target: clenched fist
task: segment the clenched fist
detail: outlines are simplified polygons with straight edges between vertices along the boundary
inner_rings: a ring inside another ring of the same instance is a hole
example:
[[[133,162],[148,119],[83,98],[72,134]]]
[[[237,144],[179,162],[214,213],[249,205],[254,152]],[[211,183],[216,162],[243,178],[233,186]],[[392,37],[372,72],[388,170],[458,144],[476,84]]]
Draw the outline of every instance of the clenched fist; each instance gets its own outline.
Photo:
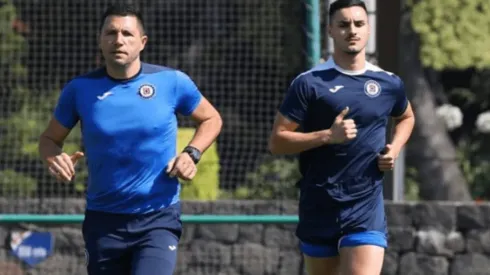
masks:
[[[331,134],[331,143],[336,144],[343,143],[351,140],[357,137],[357,129],[354,120],[350,119],[344,119],[346,115],[347,115],[349,111],[349,107],[347,107],[336,117],[334,122],[330,128]]]
[[[59,181],[68,182],[72,180],[75,174],[75,167],[77,163],[80,159],[84,157],[83,152],[77,152],[69,156],[67,153],[62,153],[53,157],[47,158],[48,167],[50,174],[56,177]]]
[[[395,163],[396,159],[396,155],[393,149],[391,144],[387,144],[384,149],[378,156],[378,168],[382,171],[389,171],[393,170]]]
[[[195,164],[191,158],[188,153],[182,153],[174,158],[168,163],[166,171],[171,178],[176,176],[186,181],[189,181],[193,179],[197,172],[197,168]]]

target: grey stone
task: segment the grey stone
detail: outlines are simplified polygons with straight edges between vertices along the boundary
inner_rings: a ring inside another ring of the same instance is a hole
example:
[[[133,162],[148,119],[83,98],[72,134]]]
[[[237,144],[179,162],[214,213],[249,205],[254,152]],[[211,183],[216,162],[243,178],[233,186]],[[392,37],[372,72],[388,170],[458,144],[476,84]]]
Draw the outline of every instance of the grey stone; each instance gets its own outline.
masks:
[[[225,245],[212,241],[196,240],[190,245],[191,255],[190,265],[198,266],[202,266],[212,268],[216,268],[222,266],[228,266],[231,264],[232,256],[232,247]]]
[[[422,253],[430,255],[441,256],[452,256],[454,251],[449,250],[446,246],[446,238],[445,234],[439,231],[433,230],[429,230],[427,231],[421,231],[417,232],[417,236],[416,241],[417,244],[416,251]]]
[[[227,244],[231,244],[236,242],[238,238],[239,230],[238,231],[239,225],[237,224],[202,224],[197,227],[196,237],[200,239],[217,241],[222,242]]]
[[[194,240],[195,236],[196,229],[198,225],[194,224],[185,224],[187,225],[183,226],[182,234],[180,239],[179,242],[180,245],[186,245],[190,243]]]
[[[456,206],[449,204],[439,204],[434,202],[421,203],[416,205],[414,209],[414,224],[417,229],[420,230],[436,229],[445,232],[450,232],[455,230],[456,226]]]
[[[471,253],[490,253],[490,230],[470,230],[467,235],[467,251]]]
[[[182,270],[178,270],[173,274],[176,275],[207,275],[211,274],[216,275],[241,275],[234,268],[230,267],[206,267],[202,266],[200,267],[192,267],[187,270],[184,272],[180,271]]]
[[[446,247],[450,250],[455,253],[460,253],[465,251],[465,240],[463,236],[460,232],[454,232],[454,231],[449,233],[446,237]]]
[[[490,265],[489,258],[481,254],[467,254],[463,255],[456,255],[452,263],[450,275],[485,275],[489,274],[490,270]]]
[[[279,269],[277,273],[277,275],[294,275],[301,274],[301,255],[298,250],[280,250],[280,262]]]
[[[389,227],[405,227],[405,228],[413,226],[413,214],[414,208],[412,205],[408,204],[395,203],[391,202],[385,202],[385,211]]]
[[[278,228],[278,226],[270,225],[266,227],[264,235],[264,243],[266,247],[277,247],[285,249],[293,249],[298,247],[298,241],[295,236],[294,231],[289,231],[282,229]]]
[[[400,252],[404,252],[413,249],[415,240],[415,229],[408,227],[389,227],[388,230],[388,250],[393,251]]]
[[[384,258],[382,270],[381,275],[397,275],[399,257],[397,253],[388,251],[385,255],[385,258]]]
[[[207,202],[195,201],[184,201],[182,202],[181,203],[181,210],[182,214],[191,215],[205,214],[209,214],[211,211],[211,204]]]
[[[264,225],[260,224],[242,224],[244,225],[240,225],[239,232],[238,242],[240,243],[244,243],[246,242],[262,244],[264,233]]]
[[[55,228],[50,230],[55,237],[55,245],[56,249],[65,250],[72,250],[75,248],[79,248],[80,254],[78,255],[83,255],[83,248],[85,244],[83,237],[82,231],[80,228],[63,227],[59,228]]]
[[[296,201],[290,201],[284,200],[286,201],[262,201],[257,203],[256,206],[256,214],[263,215],[268,215],[272,214],[277,215],[297,215],[298,211],[298,206]]]
[[[22,275],[26,274],[21,264],[18,263],[13,261],[8,261],[0,260],[0,275]]]
[[[447,275],[448,273],[449,264],[446,258],[442,257],[434,257],[426,255],[421,254],[419,255],[415,253],[411,252],[401,256],[399,266],[399,275]]]
[[[470,229],[477,229],[484,228],[486,224],[486,217],[483,215],[485,214],[481,207],[475,204],[471,205],[462,205],[457,208],[457,226],[458,230],[460,230],[464,232]]]
[[[250,243],[246,243],[242,245],[233,245],[233,262],[232,266],[236,268],[241,274],[248,275],[268,275],[277,274],[278,270],[279,263],[280,257],[280,250],[277,248],[267,248],[262,246],[258,244]]]
[[[34,275],[49,274],[55,275],[78,274],[86,274],[84,257],[75,256],[70,254],[62,254],[56,253],[43,262],[31,269],[27,269],[29,275]]]
[[[180,245],[178,248],[177,262],[176,265],[177,269],[184,271],[187,270],[187,269],[192,262],[192,252],[189,246],[184,246]]]

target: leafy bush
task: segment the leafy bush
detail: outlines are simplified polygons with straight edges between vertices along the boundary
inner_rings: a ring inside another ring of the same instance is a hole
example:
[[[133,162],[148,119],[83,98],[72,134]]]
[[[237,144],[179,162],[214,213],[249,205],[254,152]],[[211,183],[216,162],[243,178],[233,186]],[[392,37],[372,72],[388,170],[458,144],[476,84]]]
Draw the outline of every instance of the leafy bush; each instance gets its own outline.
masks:
[[[412,22],[414,30],[419,34],[421,41],[421,48],[420,52],[423,65],[438,70],[449,68],[455,69],[478,68],[483,68],[490,66],[490,51],[486,50],[490,44],[490,38],[487,33],[490,33],[490,1],[486,0],[468,0],[464,1],[456,0],[444,0],[443,5],[440,0],[421,0],[412,5]]]
[[[0,193],[2,197],[18,197],[20,198],[33,197],[36,195],[37,185],[37,181],[34,179],[17,172],[13,170],[4,170],[0,172]]]
[[[296,188],[296,184],[301,177],[297,160],[292,160],[282,157],[266,156],[259,164],[256,170],[248,174],[247,177],[246,185],[238,188],[233,192],[232,197],[239,199],[297,199],[299,190]]]

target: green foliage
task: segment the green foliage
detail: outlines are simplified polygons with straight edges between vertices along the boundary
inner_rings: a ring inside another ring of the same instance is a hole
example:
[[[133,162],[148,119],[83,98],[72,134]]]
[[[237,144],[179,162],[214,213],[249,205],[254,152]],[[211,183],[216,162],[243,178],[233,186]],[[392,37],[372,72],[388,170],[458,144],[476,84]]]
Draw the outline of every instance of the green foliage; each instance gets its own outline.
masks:
[[[40,97],[34,96],[27,99],[19,111],[15,112],[8,118],[0,119],[0,127],[7,130],[0,142],[0,154],[7,157],[11,161],[21,161],[28,162],[28,160],[40,161],[38,150],[38,143],[40,135],[47,125],[52,116],[53,109],[57,101],[59,92],[53,92],[49,97]],[[81,150],[81,138],[80,127],[78,124],[71,132],[64,144],[63,151],[69,154]],[[86,165],[82,159],[77,166],[77,174],[74,182],[76,191],[83,192],[85,189],[85,183],[88,175]]]
[[[15,111],[19,108],[23,98],[27,95],[27,90],[23,87],[27,74],[27,70],[21,61],[27,53],[27,49],[28,45],[26,39],[21,35],[16,33],[12,27],[13,23],[16,18],[16,10],[11,1],[2,1],[0,8],[0,94],[0,113],[2,117],[8,116],[10,113]]]
[[[213,143],[207,151],[202,156],[201,160],[197,166],[198,171],[195,177],[190,181],[185,181],[181,180],[182,185],[181,198],[187,200],[215,200],[218,198],[219,188],[219,170],[220,172],[219,158],[216,143]],[[177,151],[181,152],[190,141],[194,135],[196,129],[190,128],[178,128],[177,147]]]
[[[31,197],[35,196],[37,188],[37,183],[36,179],[31,178],[22,174],[23,173],[18,173],[13,170],[6,170],[0,171],[0,196],[5,197],[17,197],[22,198]]]
[[[412,24],[415,31],[419,34],[421,41],[421,48],[420,52],[423,65],[437,70],[441,70],[447,68],[462,69],[471,68],[484,68],[490,66],[490,16],[490,1],[486,0],[468,0],[464,1],[458,0],[421,0],[412,5]]]
[[[233,198],[240,199],[297,199],[299,190],[295,185],[301,177],[298,166],[298,160],[290,160],[279,157],[268,156],[261,162],[255,171],[248,174],[246,185],[236,189],[232,195]]]
[[[461,141],[458,148],[458,157],[462,171],[468,183],[472,196],[475,198],[490,200],[490,153],[487,146],[487,149],[483,143],[483,139],[474,138],[471,142],[465,141]]]
[[[52,93],[51,96],[42,98],[36,97],[32,97],[28,98],[19,111],[13,114],[10,118],[0,119],[0,127],[7,129],[7,132],[0,141],[0,150],[8,151],[1,154],[11,156],[15,159],[27,157],[34,158],[39,158],[38,153],[38,143],[40,135],[47,125],[52,116],[53,108],[57,101],[58,93]],[[72,153],[80,149],[80,142],[81,138],[79,126],[77,126],[70,134],[65,143],[64,150],[68,153]]]
[[[418,201],[419,199],[419,189],[418,176],[418,172],[416,168],[412,167],[406,167],[405,185],[404,188],[405,188],[404,192],[405,200],[410,201]]]

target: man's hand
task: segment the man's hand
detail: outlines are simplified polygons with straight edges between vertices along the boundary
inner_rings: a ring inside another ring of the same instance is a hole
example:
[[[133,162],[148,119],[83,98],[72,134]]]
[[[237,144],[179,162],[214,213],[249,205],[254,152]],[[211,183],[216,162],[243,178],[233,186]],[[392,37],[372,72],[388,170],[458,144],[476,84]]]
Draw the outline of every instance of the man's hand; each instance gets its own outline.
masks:
[[[391,144],[387,144],[385,148],[378,156],[378,168],[382,171],[388,171],[393,170],[396,158],[397,157],[393,149]]]
[[[337,144],[352,140],[357,137],[357,131],[356,126],[354,120],[350,119],[344,119],[349,111],[349,107],[347,107],[336,117],[334,122],[330,128],[331,135],[331,139],[330,143]]]
[[[195,164],[191,158],[188,153],[182,153],[175,157],[168,163],[166,172],[168,173],[171,178],[176,176],[186,181],[189,181],[193,179],[197,172],[197,168]]]
[[[71,155],[65,154],[67,153],[62,153],[56,156],[47,159],[48,167],[50,174],[57,178],[59,181],[66,182],[70,182],[73,178],[75,174],[75,167],[77,163],[80,159],[84,157],[84,153],[78,151]]]

